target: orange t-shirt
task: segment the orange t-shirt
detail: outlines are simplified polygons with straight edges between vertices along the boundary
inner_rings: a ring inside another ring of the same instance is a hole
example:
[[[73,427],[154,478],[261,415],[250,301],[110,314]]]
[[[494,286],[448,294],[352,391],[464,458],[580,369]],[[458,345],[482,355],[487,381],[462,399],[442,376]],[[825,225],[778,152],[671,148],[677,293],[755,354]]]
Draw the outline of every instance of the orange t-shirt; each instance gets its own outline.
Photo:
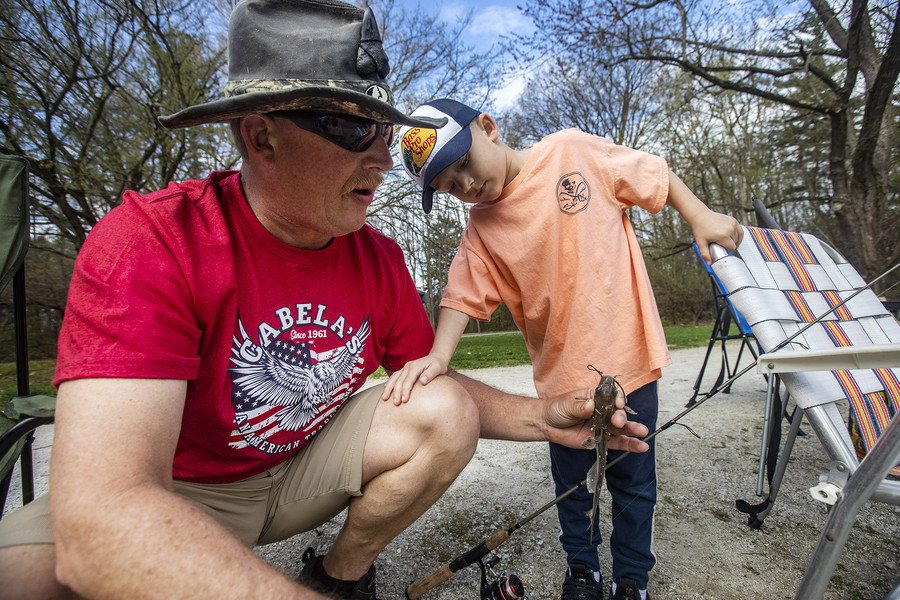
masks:
[[[441,306],[460,311],[480,320],[487,320],[501,301],[506,304],[523,335],[532,359],[535,384],[539,396],[550,396],[597,385],[597,374],[587,369],[589,363],[606,374],[615,375],[628,393],[659,378],[670,358],[643,257],[625,209],[635,205],[655,214],[664,207],[668,193],[668,171],[665,159],[615,144],[606,139],[574,130],[565,130],[546,137],[533,147],[525,165],[497,200],[473,205],[458,253],[452,263]]]

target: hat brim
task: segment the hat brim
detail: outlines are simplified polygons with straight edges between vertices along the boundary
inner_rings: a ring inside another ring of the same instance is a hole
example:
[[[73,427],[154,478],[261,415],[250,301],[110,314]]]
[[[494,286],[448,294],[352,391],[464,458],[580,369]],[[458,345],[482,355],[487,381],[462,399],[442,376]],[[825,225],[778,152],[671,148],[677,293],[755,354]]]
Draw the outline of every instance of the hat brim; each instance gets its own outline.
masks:
[[[261,114],[283,110],[312,110],[357,116],[376,121],[410,126],[438,128],[447,124],[447,118],[411,117],[388,103],[366,94],[344,88],[325,86],[310,86],[273,91],[253,92],[188,107],[172,115],[158,117],[160,123],[171,130],[209,123],[221,122],[253,114]]]

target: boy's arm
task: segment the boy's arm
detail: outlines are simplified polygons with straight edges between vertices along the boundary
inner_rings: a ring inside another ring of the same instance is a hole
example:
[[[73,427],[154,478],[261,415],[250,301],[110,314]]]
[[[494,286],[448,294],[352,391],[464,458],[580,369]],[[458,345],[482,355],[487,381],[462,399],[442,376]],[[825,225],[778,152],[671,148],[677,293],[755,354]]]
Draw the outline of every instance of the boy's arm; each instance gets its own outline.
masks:
[[[708,208],[684,183],[681,179],[670,170],[669,175],[669,192],[667,200],[667,204],[673,207],[685,220],[692,228],[694,237],[703,260],[708,264],[712,262],[709,250],[709,244],[714,242],[722,246],[729,252],[735,250],[742,240],[743,230],[737,220],[730,216],[715,212]]]
[[[448,308],[441,308],[435,339],[431,353],[439,359],[445,366],[445,372],[461,337],[469,321],[469,316],[462,312]],[[421,383],[427,383],[427,379],[423,379]]]
[[[407,363],[402,369],[392,374],[385,385],[382,400],[391,400],[396,406],[408,401],[412,388],[417,381],[425,385],[435,377],[442,374],[447,373],[450,361],[460,338],[469,320],[468,315],[454,309],[442,308],[440,314],[439,320],[432,349],[429,355]]]

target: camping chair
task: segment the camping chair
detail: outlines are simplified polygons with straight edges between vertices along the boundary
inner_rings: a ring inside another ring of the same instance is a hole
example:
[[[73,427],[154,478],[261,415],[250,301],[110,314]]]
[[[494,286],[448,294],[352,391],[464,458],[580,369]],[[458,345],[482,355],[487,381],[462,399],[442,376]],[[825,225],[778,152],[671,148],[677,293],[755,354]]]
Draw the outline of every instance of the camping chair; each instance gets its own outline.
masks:
[[[52,422],[56,397],[30,394],[26,326],[24,260],[29,242],[28,199],[28,162],[23,158],[0,153],[0,268],[0,291],[5,289],[11,278],[13,285],[13,314],[16,356],[17,396],[4,403],[0,412],[0,516],[2,516],[11,483],[15,462],[19,460],[22,483],[23,505],[34,499],[32,456],[33,431],[40,426]]]
[[[705,356],[693,388],[693,394],[686,405],[688,407],[695,405],[710,357],[716,345],[720,344],[721,354],[721,364],[719,373],[711,388],[704,395],[715,394],[726,380],[731,380],[738,369],[744,350],[748,349],[754,361],[758,358],[757,346],[751,328],[741,313],[735,308],[713,270],[700,259],[710,279],[716,307],[716,319],[709,340]],[[737,355],[733,361],[729,360],[727,342],[740,339]],[[699,257],[700,256],[696,241],[692,246]],[[732,386],[728,385],[722,392],[729,393]],[[736,326],[736,331],[732,333],[732,325]]]
[[[780,378],[797,407],[806,417],[833,462],[828,480],[815,487],[814,498],[833,502],[859,465],[857,450],[837,405],[840,400],[850,400],[850,413],[861,428],[862,451],[870,451],[900,406],[900,325],[868,288],[841,305],[854,291],[867,287],[861,277],[836,251],[813,236],[746,226],[744,240],[732,256],[719,247],[713,249],[713,267],[736,308],[746,317],[759,344],[767,354],[760,355],[757,368],[769,377],[757,493],[763,497],[762,480],[773,423],[780,431],[778,415],[774,410],[773,388]],[[774,467],[769,473],[769,491],[760,505],[739,504],[739,508],[749,514],[748,525],[758,529],[773,506],[802,418],[797,413]],[[887,479],[878,482],[871,499],[900,505],[900,482]],[[839,367],[830,361],[835,353],[851,360],[848,367]],[[783,341],[813,323],[783,348],[773,352]],[[900,468],[894,467],[892,473],[900,476]]]

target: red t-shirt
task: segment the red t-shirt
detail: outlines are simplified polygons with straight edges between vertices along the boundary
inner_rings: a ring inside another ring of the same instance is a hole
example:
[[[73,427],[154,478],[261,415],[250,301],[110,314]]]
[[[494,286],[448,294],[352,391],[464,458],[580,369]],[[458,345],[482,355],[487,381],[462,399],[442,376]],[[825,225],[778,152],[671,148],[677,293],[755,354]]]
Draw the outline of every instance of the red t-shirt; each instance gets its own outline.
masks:
[[[170,184],[168,188],[144,197],[132,192],[93,228],[77,259],[60,339],[55,385],[70,379],[101,377],[188,379],[186,403],[172,474],[182,480],[211,483],[235,481],[269,469],[297,453],[380,364],[392,371],[429,352],[434,335],[397,243],[368,226],[335,240],[323,250],[309,251],[286,245],[270,234],[254,216],[242,192],[238,172],[215,172],[204,180]]]

